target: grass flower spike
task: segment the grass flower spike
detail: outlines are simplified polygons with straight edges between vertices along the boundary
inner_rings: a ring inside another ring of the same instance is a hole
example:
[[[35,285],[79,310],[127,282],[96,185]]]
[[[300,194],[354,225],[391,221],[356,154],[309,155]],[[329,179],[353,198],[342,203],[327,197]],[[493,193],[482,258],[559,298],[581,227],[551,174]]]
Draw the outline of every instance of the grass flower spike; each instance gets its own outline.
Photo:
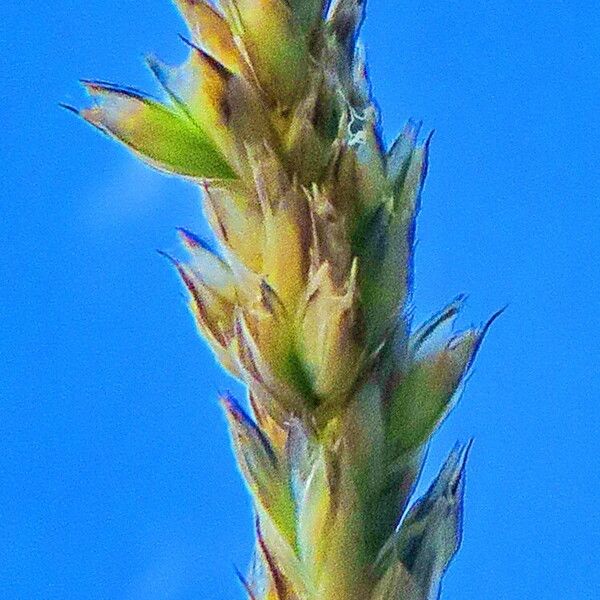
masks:
[[[257,600],[429,600],[438,597],[442,577],[460,542],[466,447],[455,447],[425,497],[410,503],[429,439],[447,414],[488,326],[463,331],[437,347],[433,341],[461,309],[460,297],[421,327],[414,329],[409,319],[413,264],[415,221],[428,165],[430,136],[421,142],[420,126],[410,121],[388,150],[382,142],[378,112],[371,95],[363,49],[357,38],[365,11],[364,0],[221,0],[217,6],[205,0],[175,0],[189,27],[188,58],[182,66],[169,66],[152,56],[146,61],[163,92],[161,101],[133,89],[103,82],[83,82],[94,103],[78,113],[91,124],[121,142],[154,167],[187,178],[201,186],[205,213],[220,244],[217,251],[187,230],[178,231],[190,260],[173,262],[189,294],[190,307],[199,330],[224,368],[248,387],[248,405],[229,396],[221,398],[236,457],[256,509],[256,550],[249,573],[240,577],[249,599]]]

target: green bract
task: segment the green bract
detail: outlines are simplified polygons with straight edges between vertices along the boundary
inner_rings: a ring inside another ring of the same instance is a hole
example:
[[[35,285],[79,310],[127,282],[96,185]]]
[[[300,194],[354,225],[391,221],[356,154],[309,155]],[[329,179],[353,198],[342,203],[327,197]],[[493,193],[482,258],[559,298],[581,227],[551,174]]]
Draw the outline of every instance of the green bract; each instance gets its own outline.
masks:
[[[235,174],[207,135],[184,111],[168,107],[135,91],[100,82],[84,82],[88,92],[100,101],[95,107],[81,111],[81,115],[90,123],[124,143],[146,161],[159,169],[191,177],[206,179],[234,179]]]

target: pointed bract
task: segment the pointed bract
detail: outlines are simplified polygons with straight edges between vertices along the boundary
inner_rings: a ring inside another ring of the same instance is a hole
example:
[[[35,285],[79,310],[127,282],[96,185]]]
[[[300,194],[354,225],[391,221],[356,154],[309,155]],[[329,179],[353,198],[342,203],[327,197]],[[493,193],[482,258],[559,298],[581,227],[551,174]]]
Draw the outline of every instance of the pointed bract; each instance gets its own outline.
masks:
[[[105,83],[88,81],[84,83],[90,95],[99,102],[94,107],[80,111],[81,116],[87,121],[125,144],[147,162],[158,169],[200,179],[233,179],[236,175],[207,134],[185,114],[160,103],[135,91]]]
[[[234,399],[230,396],[223,396],[221,401],[229,422],[230,430],[239,465],[245,477],[247,483],[261,507],[271,518],[288,540],[293,543],[295,536],[294,510],[290,487],[288,474],[280,459],[275,453],[268,440],[256,425]]]
[[[471,443],[465,446],[455,448],[449,456],[437,477],[424,496],[414,504],[389,542],[381,560],[388,563],[387,570],[395,574],[395,590],[399,597],[411,600],[433,600],[438,598],[443,575],[461,543],[464,494],[465,465]]]
[[[222,15],[206,0],[174,0],[185,19],[196,43],[206,50],[212,57],[223,64],[230,71],[240,73],[244,70],[244,61],[235,41],[229,25]]]
[[[466,374],[479,348],[488,326],[478,329],[468,330],[454,337],[441,349],[417,360],[400,377],[400,382],[393,393],[390,408],[390,441],[403,449],[415,448],[424,442],[433,432],[451,408],[451,402]]]

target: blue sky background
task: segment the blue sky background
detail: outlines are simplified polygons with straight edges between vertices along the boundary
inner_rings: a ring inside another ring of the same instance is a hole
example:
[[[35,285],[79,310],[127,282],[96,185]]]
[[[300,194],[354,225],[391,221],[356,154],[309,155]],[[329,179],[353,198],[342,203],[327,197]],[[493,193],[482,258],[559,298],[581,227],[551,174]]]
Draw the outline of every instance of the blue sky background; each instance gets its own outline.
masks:
[[[5,2],[0,9],[0,79],[2,94],[0,265],[0,599],[173,600],[242,598],[232,567],[244,567],[251,547],[251,512],[231,457],[223,419],[215,402],[218,390],[236,389],[220,371],[193,329],[176,276],[153,249],[177,250],[174,228],[181,225],[205,232],[195,189],[143,167],[126,153],[56,106],[59,101],[82,103],[78,77],[95,77],[156,89],[140,58],[150,50],[173,62],[186,55],[178,36],[185,28],[168,0]],[[595,599],[600,588],[599,406],[600,172],[600,10],[592,1],[535,2],[478,0],[467,3],[372,0],[363,38],[368,48],[373,82],[389,139],[411,115],[436,132],[418,232],[416,317],[425,317],[461,291],[471,294],[462,325],[482,321],[502,304],[511,305],[488,337],[462,400],[431,446],[426,481],[455,441],[476,437],[469,468],[464,546],[446,578],[445,599]]]

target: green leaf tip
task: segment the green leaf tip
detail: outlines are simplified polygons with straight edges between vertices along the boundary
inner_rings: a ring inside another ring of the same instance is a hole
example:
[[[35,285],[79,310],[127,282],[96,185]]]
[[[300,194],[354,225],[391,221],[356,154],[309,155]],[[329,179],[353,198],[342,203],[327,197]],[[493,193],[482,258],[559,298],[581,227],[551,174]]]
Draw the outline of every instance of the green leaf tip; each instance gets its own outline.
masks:
[[[78,111],[79,115],[95,127],[121,142],[152,166],[160,170],[198,179],[232,179],[237,176],[207,134],[184,112],[166,105],[132,88],[124,87],[105,82],[84,80],[83,84],[90,95],[97,103],[92,107]]]
[[[417,331],[411,340],[412,363],[403,375],[393,395],[390,416],[390,436],[401,450],[410,450],[425,442],[442,422],[453,406],[453,399],[469,370],[485,336],[494,321],[503,313],[504,309],[497,311],[482,327],[472,328],[455,335],[440,348],[420,356],[424,345],[440,326],[447,322],[451,322],[460,309],[465,297],[461,295]]]
[[[442,577],[462,543],[462,535],[465,471],[466,462],[473,442],[472,438],[463,447],[457,444],[450,453],[439,473],[425,494],[413,504],[404,517],[399,527],[388,540],[378,558],[378,565],[383,569],[380,585],[373,600],[387,600],[392,597],[407,600],[439,599]]]

